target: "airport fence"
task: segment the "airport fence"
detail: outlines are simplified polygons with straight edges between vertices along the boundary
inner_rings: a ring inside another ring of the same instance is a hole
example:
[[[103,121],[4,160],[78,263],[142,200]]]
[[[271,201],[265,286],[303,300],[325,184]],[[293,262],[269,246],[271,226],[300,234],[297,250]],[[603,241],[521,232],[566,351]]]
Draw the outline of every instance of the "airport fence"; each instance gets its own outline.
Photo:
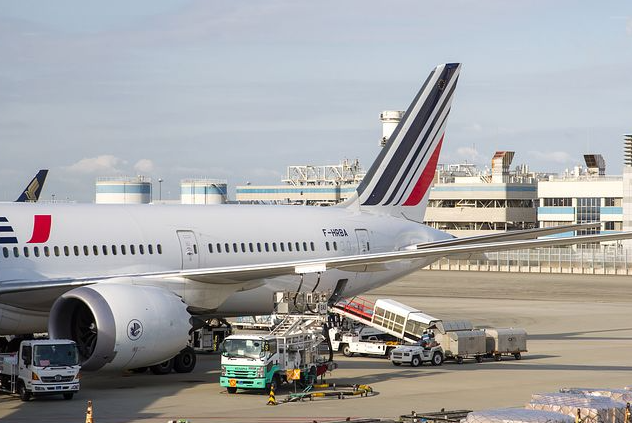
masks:
[[[601,247],[589,247],[575,248],[571,247],[557,248],[547,248],[486,253],[482,259],[453,259],[443,258],[426,267],[426,269],[437,270],[487,271],[508,272],[543,273],[593,274],[612,275],[632,275],[632,251],[618,246],[603,246]]]

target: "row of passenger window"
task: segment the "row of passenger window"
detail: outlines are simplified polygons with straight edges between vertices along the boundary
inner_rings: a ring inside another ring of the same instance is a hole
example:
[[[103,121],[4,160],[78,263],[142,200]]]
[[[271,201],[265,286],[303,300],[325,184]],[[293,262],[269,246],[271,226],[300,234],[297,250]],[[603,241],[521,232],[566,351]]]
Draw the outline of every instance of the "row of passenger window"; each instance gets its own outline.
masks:
[[[162,254],[162,245],[158,243],[155,247],[151,244],[145,245],[141,244],[137,245],[132,244],[130,245],[113,245],[109,246],[105,245],[100,246],[94,245],[91,247],[85,245],[81,247],[77,246],[61,246],[63,247],[55,246],[51,247],[47,246],[42,247],[36,246],[32,247],[32,252],[33,256],[38,257],[42,256],[49,257],[53,255],[56,257],[63,256],[67,257],[72,255],[77,256],[83,255],[84,256],[113,255],[115,256],[119,254],[124,255],[134,255],[138,254],[142,255],[147,254],[151,255],[155,254]],[[16,257],[20,257],[21,252],[19,247],[14,247],[11,249],[7,247],[3,247],[3,256],[7,258],[11,256]],[[31,257],[31,247],[25,246],[22,250],[23,257]]]
[[[259,242],[255,243],[251,242],[247,243],[241,242],[243,243],[215,243],[217,244],[208,243],[208,249],[209,253],[242,253],[251,252],[249,253],[274,252],[287,252],[316,251],[315,244],[314,242],[273,242],[271,243],[267,242],[263,243]],[[324,246],[328,252],[332,249],[337,252],[338,246],[336,240],[331,244],[327,241]]]

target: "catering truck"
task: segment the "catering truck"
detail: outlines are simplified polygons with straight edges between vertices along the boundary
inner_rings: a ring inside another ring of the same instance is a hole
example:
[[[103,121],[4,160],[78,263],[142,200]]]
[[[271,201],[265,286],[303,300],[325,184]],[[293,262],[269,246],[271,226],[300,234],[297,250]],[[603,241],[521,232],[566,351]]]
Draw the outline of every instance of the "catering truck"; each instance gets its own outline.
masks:
[[[0,391],[13,394],[18,394],[22,401],[27,401],[33,396],[54,395],[52,394],[62,395],[64,399],[70,400],[80,387],[79,378],[80,368],[77,347],[74,341],[68,340],[25,340],[20,343],[18,352],[0,354]]]
[[[295,380],[304,385],[313,384],[318,376],[336,367],[332,360],[332,351],[327,340],[327,332],[323,327],[327,319],[327,295],[307,292],[280,292],[275,299],[277,306],[277,316],[284,319],[270,332],[259,334],[236,334],[228,336],[220,345],[221,359],[221,367],[220,386],[225,387],[229,394],[234,394],[239,389],[275,389],[284,382]],[[300,303],[306,306],[296,310],[290,310]],[[327,354],[322,354],[324,343],[328,345]]]

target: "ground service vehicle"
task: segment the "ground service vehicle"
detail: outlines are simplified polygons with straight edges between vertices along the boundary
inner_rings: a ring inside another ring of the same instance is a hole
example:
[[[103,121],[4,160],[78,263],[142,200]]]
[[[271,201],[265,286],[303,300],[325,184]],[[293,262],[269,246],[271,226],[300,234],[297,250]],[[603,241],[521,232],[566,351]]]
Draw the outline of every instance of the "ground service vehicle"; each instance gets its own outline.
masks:
[[[433,365],[441,365],[443,361],[444,355],[442,347],[435,343],[430,346],[423,346],[418,344],[414,345],[402,345],[392,350],[389,356],[394,366],[398,366],[403,363],[407,363],[416,368],[425,362],[429,362]]]
[[[0,354],[0,387],[2,391],[10,393],[17,393],[22,401],[27,401],[33,396],[61,394],[65,400],[70,400],[80,387],[79,378],[80,367],[79,362],[79,356],[75,342],[68,340],[25,340],[20,343],[19,352]]]
[[[329,331],[329,336],[331,340],[332,349],[335,351],[341,351],[345,356],[350,357],[355,354],[368,355],[376,355],[389,357],[390,353],[399,343],[395,341],[387,341],[380,339],[374,335],[363,337],[358,332],[343,332],[338,328],[331,328]]]
[[[314,382],[318,376],[333,368],[331,348],[328,357],[321,356],[319,348],[327,338],[324,326],[327,319],[327,300],[331,294],[303,293],[276,293],[282,296],[276,300],[277,310],[282,309],[289,313],[270,333],[256,334],[238,334],[227,337],[219,348],[222,354],[220,385],[226,388],[229,394],[235,393],[239,389],[275,389],[284,382],[288,381],[288,370],[299,374],[299,381],[306,385]],[[290,310],[289,303],[298,304],[307,304],[306,309],[316,311],[305,314],[294,314],[295,310]]]

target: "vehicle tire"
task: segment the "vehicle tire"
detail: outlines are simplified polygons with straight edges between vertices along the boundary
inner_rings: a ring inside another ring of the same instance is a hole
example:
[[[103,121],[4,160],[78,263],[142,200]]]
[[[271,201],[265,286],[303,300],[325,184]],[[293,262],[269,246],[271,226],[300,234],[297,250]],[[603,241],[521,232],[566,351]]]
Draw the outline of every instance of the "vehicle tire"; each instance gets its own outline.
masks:
[[[481,355],[477,355],[475,358],[477,362],[477,363],[481,363],[483,361],[483,357]]]
[[[419,356],[417,355],[416,355],[412,357],[411,362],[411,367],[417,367],[421,365],[421,360]]]
[[[396,349],[393,347],[387,347],[385,353],[385,357],[388,359],[390,359],[390,356],[393,349]]]
[[[174,370],[178,373],[190,373],[195,368],[196,362],[196,355],[194,349],[190,347],[185,347],[179,354],[174,357],[173,362],[173,366]]]
[[[149,368],[152,373],[156,375],[163,375],[171,373],[174,363],[174,359],[172,358],[156,365],[154,365]]]
[[[17,387],[17,392],[21,401],[29,401],[31,397],[31,392],[28,391],[25,386],[24,382],[20,381],[19,380]]]
[[[73,396],[74,396],[74,392],[71,392],[67,393],[63,393],[63,396],[64,400],[72,400]]]
[[[443,355],[439,352],[435,352],[432,357],[431,364],[434,366],[441,366],[443,362]]]
[[[402,363],[400,362],[393,362],[391,363],[395,366],[401,366]]]
[[[237,388],[235,387],[228,387],[226,388],[228,393],[231,394],[235,394],[237,392]]]
[[[354,355],[353,351],[352,353],[348,344],[344,344],[342,348],[343,355],[347,357],[351,357]]]
[[[464,358],[460,356],[456,356],[456,362],[459,364],[463,364],[464,359],[462,359]]]
[[[515,353],[514,356],[516,360],[521,360],[521,353],[519,352],[517,353]]]
[[[148,369],[148,367],[141,367],[132,369],[129,370],[133,373],[140,374],[145,373]]]
[[[502,359],[502,358],[501,354],[497,354],[494,356],[494,360],[497,361],[501,361]]]

